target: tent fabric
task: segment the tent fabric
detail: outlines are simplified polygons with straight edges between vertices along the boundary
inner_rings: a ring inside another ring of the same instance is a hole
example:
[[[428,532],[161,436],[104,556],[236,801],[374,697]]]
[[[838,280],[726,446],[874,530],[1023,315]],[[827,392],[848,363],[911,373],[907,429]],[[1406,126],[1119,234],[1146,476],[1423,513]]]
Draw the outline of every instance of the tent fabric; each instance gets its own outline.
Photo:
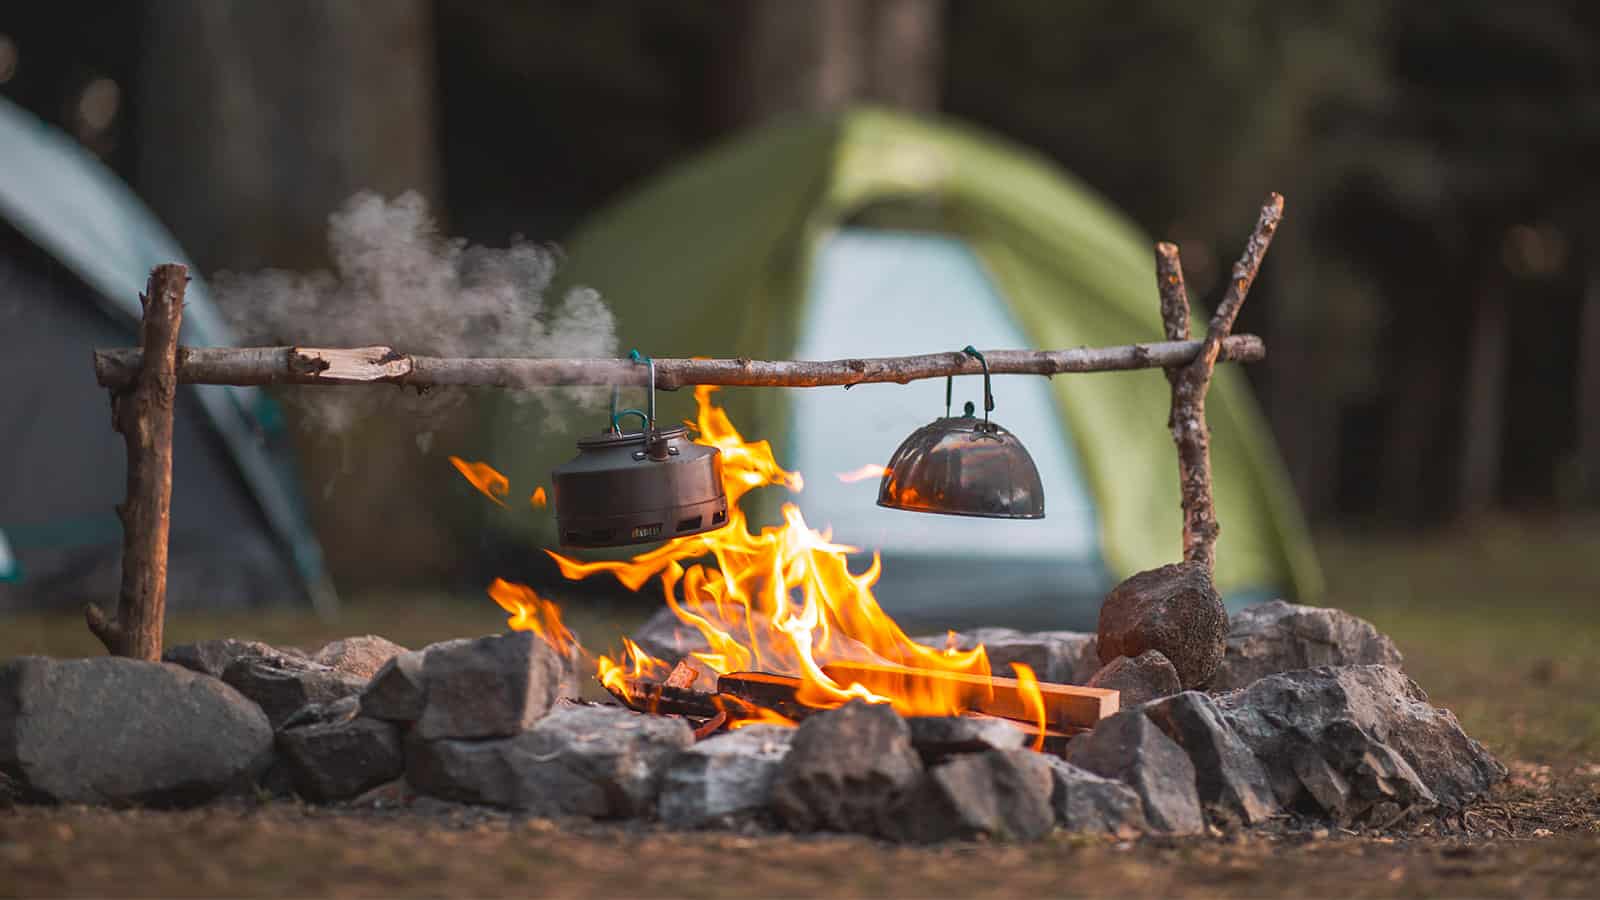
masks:
[[[1,478],[38,478],[24,464],[68,460],[83,443],[118,442],[105,417],[103,394],[93,387],[88,351],[98,345],[132,343],[141,313],[139,297],[151,267],[164,262],[189,262],[176,241],[120,179],[72,139],[0,97],[0,217],[22,240],[18,247],[0,247],[6,282],[0,301],[0,342],[22,355],[15,364],[26,369],[8,389],[21,405],[0,418],[7,430],[32,429],[24,436],[37,453],[24,460],[14,438]],[[221,468],[209,474],[184,461],[175,482],[175,499],[185,480],[227,479],[227,487],[213,486],[218,493],[239,494],[263,523],[249,526],[288,549],[289,585],[276,587],[278,597],[308,596],[327,612],[338,602],[323,567],[320,546],[306,520],[291,456],[263,442],[275,412],[267,395],[252,388],[197,386],[182,390],[178,420],[199,429],[192,437],[215,445]],[[25,507],[15,493],[0,499],[0,527],[7,527],[14,553],[25,563],[42,548],[92,544],[104,530],[104,514],[122,493],[118,487],[82,526],[63,530],[56,524],[42,525],[44,508],[36,502]],[[186,294],[182,341],[192,345],[227,346],[233,342],[201,279],[193,274]],[[87,396],[56,396],[52,386],[64,382],[73,389],[89,387],[96,427],[93,438],[49,431],[74,417],[59,404],[88,402]],[[94,470],[83,480],[99,484],[107,473]],[[42,573],[24,564],[32,585]],[[15,419],[43,411],[46,420]],[[79,371],[87,385],[69,378]],[[40,253],[51,265],[38,265]],[[87,451],[76,461],[89,462]]]
[[[617,315],[621,341],[650,355],[788,358],[796,346],[817,252],[836,230],[851,222],[909,221],[965,241],[991,275],[1034,348],[1149,342],[1162,336],[1150,240],[1104,200],[1036,154],[960,124],[858,108],[823,118],[786,122],[734,139],[665,173],[588,221],[569,242],[564,279],[598,288]],[[1175,457],[1167,429],[1168,385],[1159,371],[1057,377],[1050,382],[1097,507],[1104,565],[1117,578],[1180,558],[1181,519]],[[1270,589],[1309,600],[1321,587],[1306,529],[1265,426],[1240,371],[1218,368],[1208,404],[1217,508],[1223,531],[1218,545],[1217,582],[1226,593]],[[524,484],[544,481],[550,465],[569,453],[569,441],[499,423],[495,455]],[[786,390],[744,389],[718,395],[745,434],[773,438],[781,448],[789,438]],[[665,401],[662,408],[688,415],[690,397]],[[547,522],[532,533],[548,541]]]
[[[974,520],[962,517],[915,514],[875,506],[879,478],[840,479],[868,463],[884,463],[909,433],[945,412],[946,380],[930,379],[906,384],[861,384],[849,390],[787,392],[791,421],[785,463],[808,475],[801,499],[809,524],[831,528],[836,541],[880,550],[892,559],[970,554],[975,529],[981,527],[987,557],[995,562],[1045,557],[1073,567],[1100,566],[1098,514],[1049,381],[1035,377],[996,378],[994,419],[1025,445],[1041,478],[1047,516],[1041,520]],[[818,254],[794,355],[809,360],[920,353],[937,346],[1021,347],[1030,343],[1007,303],[970,248],[959,238],[927,232],[846,226],[826,237]],[[951,412],[961,416],[964,402],[981,403],[981,378],[955,379]]]

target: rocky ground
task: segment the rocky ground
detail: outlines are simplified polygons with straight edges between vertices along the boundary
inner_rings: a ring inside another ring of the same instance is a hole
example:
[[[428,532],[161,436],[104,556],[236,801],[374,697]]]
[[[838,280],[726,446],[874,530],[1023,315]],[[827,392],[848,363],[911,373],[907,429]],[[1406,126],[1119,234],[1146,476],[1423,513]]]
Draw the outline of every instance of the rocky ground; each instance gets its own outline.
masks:
[[[1197,836],[1055,833],[1032,845],[960,842],[913,849],[866,838],[668,830],[657,824],[595,824],[571,818],[562,810],[495,811],[424,801],[402,811],[240,800],[184,813],[109,812],[70,807],[22,807],[0,814],[0,871],[16,875],[0,884],[21,893],[130,893],[501,893],[506,892],[711,894],[919,894],[1052,892],[1218,894],[1460,894],[1589,893],[1600,861],[1594,698],[1594,592],[1556,605],[1561,616],[1540,617],[1550,583],[1571,587],[1572,571],[1557,572],[1538,559],[1539,571],[1519,580],[1522,602],[1484,607],[1484,628],[1463,624],[1476,592],[1497,599],[1512,595],[1504,584],[1460,569],[1461,555],[1422,547],[1441,582],[1455,579],[1442,616],[1412,598],[1379,621],[1398,638],[1409,671],[1430,688],[1431,700],[1460,710],[1467,729],[1510,763],[1510,777],[1460,815],[1384,823],[1370,817],[1380,804],[1369,803],[1344,827],[1283,815],[1248,830],[1212,826]],[[984,763],[947,780],[946,800],[970,781],[1004,785],[1009,768]],[[1354,553],[1377,577],[1364,596],[1394,594],[1398,582],[1361,548]],[[1412,790],[1405,778],[1367,763],[1370,785]],[[1289,763],[1289,775],[1315,799],[1316,773]],[[1125,738],[1148,744],[1161,729],[1136,724]],[[796,814],[819,813],[802,790]],[[1242,644],[1233,655],[1241,664],[1252,656]],[[1362,759],[1383,751],[1361,744]],[[714,753],[696,765],[716,767]],[[852,815],[823,807],[820,815]]]

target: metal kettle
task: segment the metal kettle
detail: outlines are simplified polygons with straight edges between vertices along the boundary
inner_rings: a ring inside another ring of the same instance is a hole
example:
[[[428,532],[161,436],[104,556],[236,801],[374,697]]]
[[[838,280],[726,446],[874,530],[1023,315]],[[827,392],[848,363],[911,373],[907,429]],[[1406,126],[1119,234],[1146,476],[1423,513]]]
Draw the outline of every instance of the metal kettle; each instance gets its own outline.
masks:
[[[655,419],[655,376],[653,360],[642,359],[650,365],[648,413],[637,409],[615,410],[615,392],[610,427],[603,433],[577,441],[578,456],[551,471],[559,540],[565,547],[605,547],[654,542],[713,530],[727,524],[728,502],[722,483],[720,450],[690,441],[685,425],[658,428]],[[644,422],[642,431],[623,432],[619,420],[635,414]]]

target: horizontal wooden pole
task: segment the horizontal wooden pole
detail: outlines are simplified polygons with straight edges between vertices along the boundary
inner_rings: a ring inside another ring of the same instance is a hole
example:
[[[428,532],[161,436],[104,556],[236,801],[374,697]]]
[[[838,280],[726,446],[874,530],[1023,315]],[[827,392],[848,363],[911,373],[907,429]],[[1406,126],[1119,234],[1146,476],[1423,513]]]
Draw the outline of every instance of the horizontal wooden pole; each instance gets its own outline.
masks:
[[[518,389],[583,385],[647,385],[648,368],[627,359],[451,358],[406,355],[384,346],[342,349],[295,347],[181,349],[178,373],[179,383],[236,385],[385,383],[417,387],[466,386]],[[950,375],[978,375],[983,371],[978,361],[960,351],[910,356],[819,361],[778,361],[668,358],[655,360],[657,386],[666,389],[695,385],[786,387],[847,386],[866,383],[901,383]],[[1106,347],[1036,351],[994,350],[984,351],[991,373],[1045,375],[1179,367],[1195,359],[1202,341],[1169,341]],[[135,347],[95,351],[96,378],[102,386],[118,390],[131,385],[142,365],[142,352]],[[1265,358],[1265,343],[1254,335],[1234,335],[1223,342],[1218,361],[1254,362]]]
[[[886,696],[912,696],[943,692],[935,688],[954,685],[961,695],[962,706],[974,711],[1026,722],[1034,717],[1021,695],[1017,679],[999,676],[985,677],[954,672],[848,662],[823,665],[823,672],[840,685],[860,684],[875,693]],[[1113,690],[1040,682],[1039,687],[1045,710],[1045,719],[1048,729],[1093,728],[1102,719],[1119,711],[1120,693]]]

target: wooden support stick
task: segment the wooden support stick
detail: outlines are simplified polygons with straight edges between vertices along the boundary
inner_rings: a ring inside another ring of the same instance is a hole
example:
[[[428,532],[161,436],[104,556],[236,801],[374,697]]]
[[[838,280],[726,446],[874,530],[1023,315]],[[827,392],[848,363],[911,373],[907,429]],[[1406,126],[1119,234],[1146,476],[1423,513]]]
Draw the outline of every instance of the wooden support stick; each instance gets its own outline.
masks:
[[[1225,295],[1211,319],[1200,351],[1191,361],[1167,373],[1172,386],[1172,404],[1169,422],[1178,455],[1182,506],[1184,514],[1183,541],[1185,561],[1202,563],[1208,571],[1214,570],[1216,540],[1220,532],[1213,501],[1209,451],[1209,431],[1205,415],[1205,403],[1215,365],[1282,217],[1284,204],[1282,196],[1273,192],[1267,199],[1241,258],[1235,263]],[[1165,336],[1188,336],[1188,304],[1177,248],[1170,244],[1158,244],[1156,254]]]
[[[130,384],[112,391],[113,427],[124,436],[127,456],[127,495],[118,509],[124,532],[122,579],[116,620],[111,620],[92,602],[85,610],[87,625],[111,654],[158,662],[162,653],[171,492],[174,406],[180,352],[178,342],[188,272],[185,265],[167,264],[154,268],[141,301],[144,309],[141,329],[142,363]]]
[[[953,690],[966,709],[1015,720],[1030,721],[1034,713],[1023,699],[1017,679],[999,676],[986,677],[943,671],[849,662],[824,665],[823,672],[840,685],[860,684],[875,693],[886,696],[924,696]],[[1093,728],[1101,719],[1116,713],[1120,703],[1119,691],[1040,682],[1038,686],[1044,703],[1046,724],[1050,729]]]
[[[187,348],[177,374],[180,383],[243,385],[300,384],[395,384],[415,387],[466,386],[519,389],[580,385],[646,385],[648,369],[623,359],[445,358],[408,355],[380,346],[348,350],[295,347],[243,348]],[[981,374],[980,362],[961,351],[898,357],[820,361],[762,361],[743,359],[655,359],[657,387],[668,389],[689,385],[784,387],[841,386]],[[984,352],[992,373],[1046,375],[1174,367],[1193,361],[1206,345],[1198,340],[1045,351],[993,350]],[[96,377],[101,385],[116,390],[131,386],[142,366],[140,349],[102,349],[95,352]],[[1253,362],[1265,358],[1264,342],[1254,335],[1237,335],[1218,343],[1213,361]]]

